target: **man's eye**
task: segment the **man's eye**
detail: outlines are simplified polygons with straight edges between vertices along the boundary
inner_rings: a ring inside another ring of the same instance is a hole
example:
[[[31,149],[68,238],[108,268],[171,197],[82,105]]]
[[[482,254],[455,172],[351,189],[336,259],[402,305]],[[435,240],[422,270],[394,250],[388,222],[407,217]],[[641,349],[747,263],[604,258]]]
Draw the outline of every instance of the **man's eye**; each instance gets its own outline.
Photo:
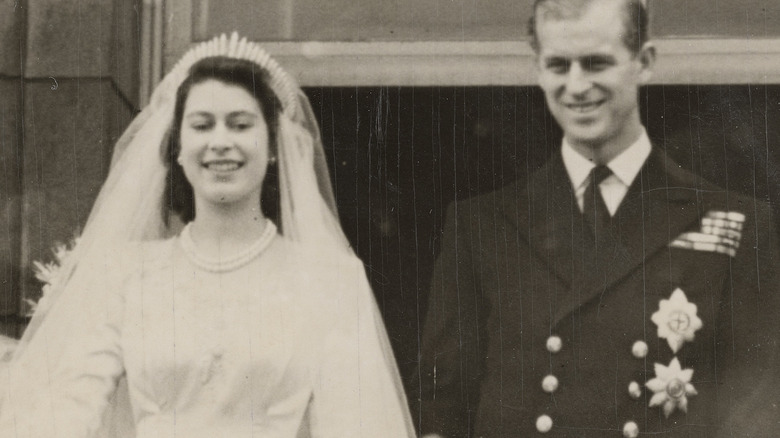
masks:
[[[564,61],[553,61],[546,64],[546,68],[547,70],[557,74],[562,74],[568,72],[569,68],[569,63]]]
[[[597,72],[602,71],[606,69],[612,65],[612,63],[605,59],[597,58],[587,60],[584,64],[584,67],[589,71]]]

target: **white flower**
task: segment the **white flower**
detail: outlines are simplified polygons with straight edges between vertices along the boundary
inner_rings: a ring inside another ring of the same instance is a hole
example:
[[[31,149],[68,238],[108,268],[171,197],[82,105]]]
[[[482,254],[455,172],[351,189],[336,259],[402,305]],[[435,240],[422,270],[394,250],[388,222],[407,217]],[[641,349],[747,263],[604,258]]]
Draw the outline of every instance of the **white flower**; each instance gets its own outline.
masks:
[[[662,406],[665,416],[667,417],[678,408],[687,414],[688,397],[698,394],[694,387],[690,382],[694,371],[693,369],[682,369],[679,361],[675,356],[667,367],[657,363],[655,365],[655,369],[656,377],[650,380],[645,384],[647,388],[654,392],[654,394],[649,403],[649,407]]]
[[[80,241],[80,236],[75,236],[68,244],[58,243],[52,250],[56,259],[56,263],[62,266],[64,261],[66,260],[68,256]]]
[[[665,338],[673,352],[676,354],[685,342],[694,340],[695,332],[702,327],[702,321],[697,315],[697,306],[689,302],[684,292],[678,287],[668,300],[660,299],[659,310],[651,316],[651,320],[658,326],[657,335],[661,338]]]
[[[26,297],[25,302],[30,306],[27,315],[30,316],[38,310],[46,310],[49,304],[49,294],[56,284],[62,266],[79,241],[79,237],[75,237],[69,244],[56,244],[52,250],[55,260],[48,263],[44,263],[37,261],[33,261],[33,270],[36,278],[43,283],[40,297],[37,301]]]
[[[51,283],[56,275],[56,274],[59,269],[59,265],[55,262],[45,263],[45,264],[38,261],[33,261],[35,277],[40,281],[44,283]]]

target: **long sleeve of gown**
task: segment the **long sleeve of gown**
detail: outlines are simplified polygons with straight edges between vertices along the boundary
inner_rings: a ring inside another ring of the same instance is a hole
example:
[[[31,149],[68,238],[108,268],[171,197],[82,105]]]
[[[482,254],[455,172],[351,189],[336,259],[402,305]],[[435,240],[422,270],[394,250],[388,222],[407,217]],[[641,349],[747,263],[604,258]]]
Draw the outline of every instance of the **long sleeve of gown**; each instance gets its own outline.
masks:
[[[321,311],[326,313],[326,334],[322,343],[317,348],[320,353],[318,357],[309,412],[311,437],[318,438],[379,437],[395,438],[414,437],[414,431],[393,354],[379,313],[362,265],[357,259],[349,259],[327,274],[330,291],[323,292],[330,296],[323,303]]]
[[[123,372],[120,342],[123,307],[122,295],[114,289],[104,290],[99,300],[59,299],[20,357],[11,364],[6,385],[7,393],[0,412],[0,436],[19,438],[85,438],[94,436],[100,425],[102,416],[116,388],[117,382]],[[99,280],[93,286],[104,286]]]

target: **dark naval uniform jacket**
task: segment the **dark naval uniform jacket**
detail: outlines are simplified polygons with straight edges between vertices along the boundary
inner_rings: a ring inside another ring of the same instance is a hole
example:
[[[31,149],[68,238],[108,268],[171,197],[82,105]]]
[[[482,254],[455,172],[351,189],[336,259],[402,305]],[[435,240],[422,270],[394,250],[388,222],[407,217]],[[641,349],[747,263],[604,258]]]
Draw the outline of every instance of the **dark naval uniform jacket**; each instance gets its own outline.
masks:
[[[780,296],[777,242],[768,206],[748,197],[719,188],[680,168],[660,151],[654,149],[613,217],[607,236],[598,242],[584,222],[559,153],[524,184],[511,184],[498,191],[450,205],[440,255],[436,264],[422,341],[419,405],[415,406],[421,434],[438,433],[448,437],[780,437],[780,398],[778,348],[780,332]]]

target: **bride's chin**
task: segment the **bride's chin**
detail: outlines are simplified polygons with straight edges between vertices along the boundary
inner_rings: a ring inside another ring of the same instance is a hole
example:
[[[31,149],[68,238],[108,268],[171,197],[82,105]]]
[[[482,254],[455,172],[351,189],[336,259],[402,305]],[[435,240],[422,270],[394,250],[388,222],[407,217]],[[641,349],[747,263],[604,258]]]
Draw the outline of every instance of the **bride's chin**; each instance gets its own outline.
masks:
[[[201,194],[201,196],[196,195],[196,204],[199,200],[215,208],[225,209],[226,208],[234,208],[250,202],[254,197],[254,193],[247,193],[230,190],[219,190]]]

